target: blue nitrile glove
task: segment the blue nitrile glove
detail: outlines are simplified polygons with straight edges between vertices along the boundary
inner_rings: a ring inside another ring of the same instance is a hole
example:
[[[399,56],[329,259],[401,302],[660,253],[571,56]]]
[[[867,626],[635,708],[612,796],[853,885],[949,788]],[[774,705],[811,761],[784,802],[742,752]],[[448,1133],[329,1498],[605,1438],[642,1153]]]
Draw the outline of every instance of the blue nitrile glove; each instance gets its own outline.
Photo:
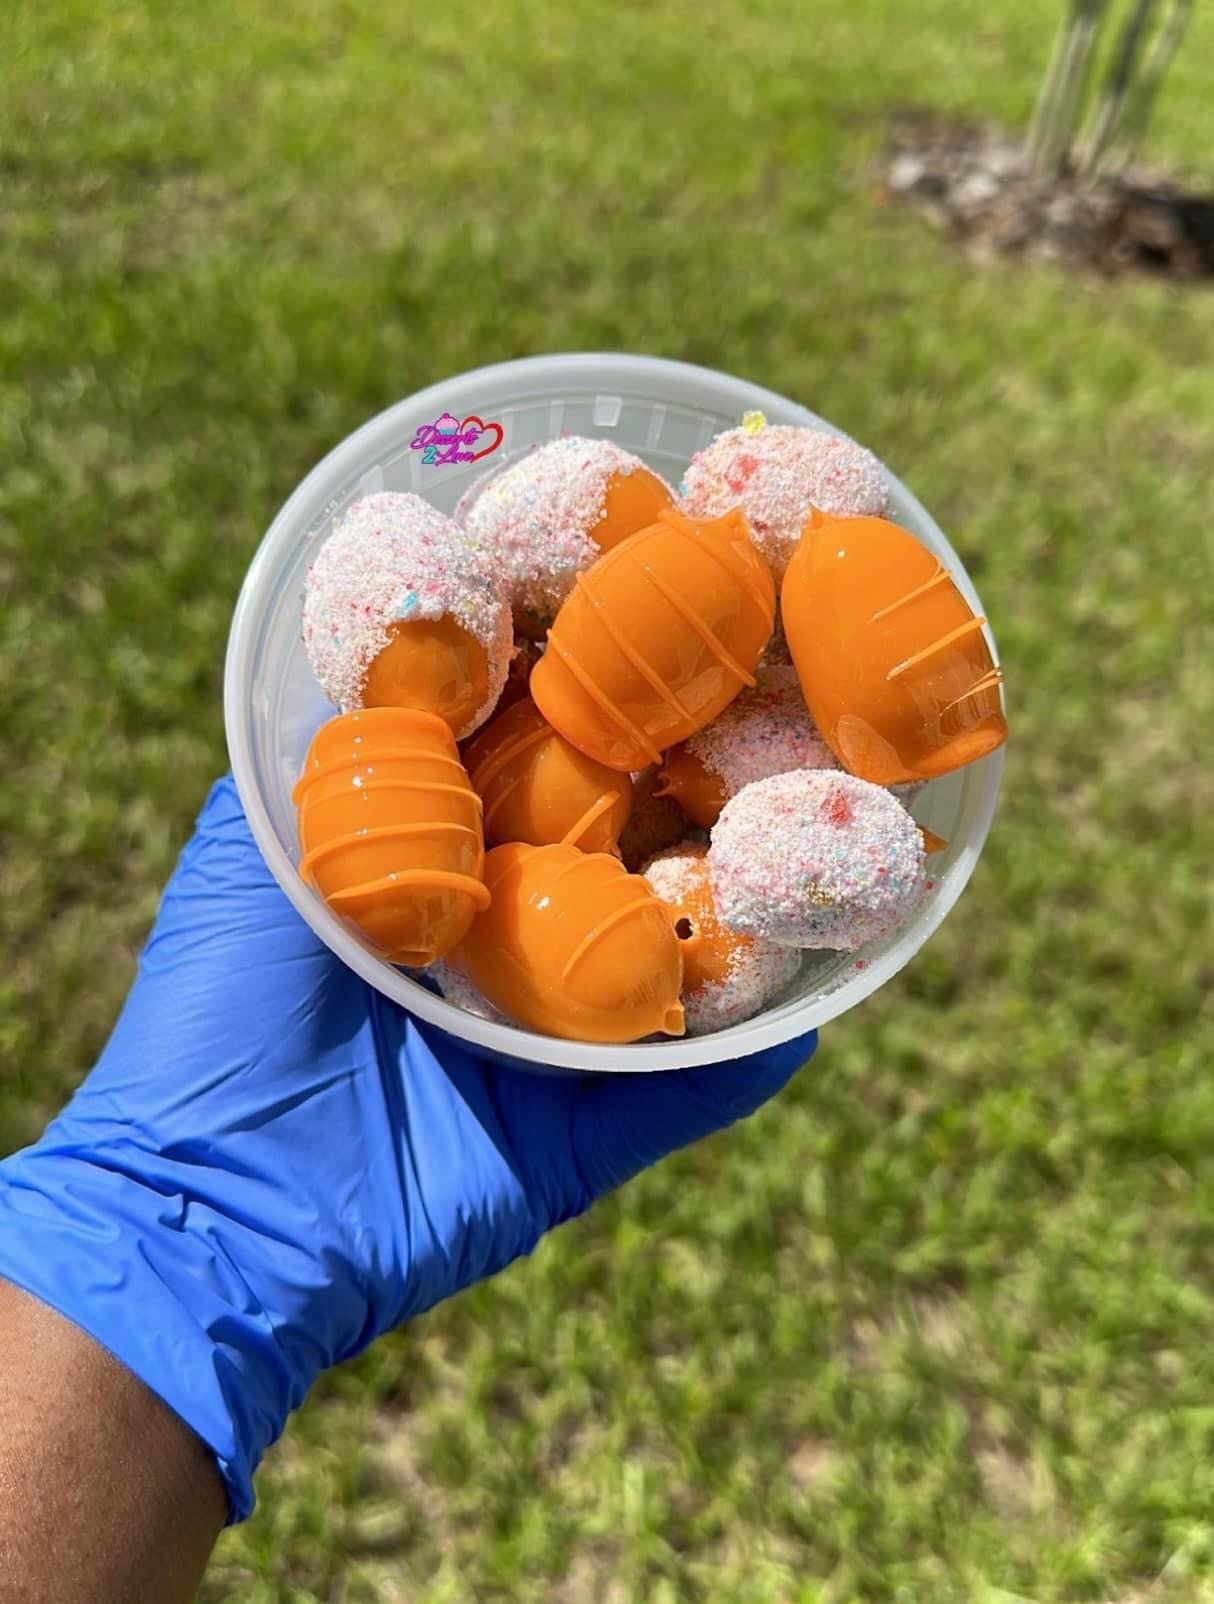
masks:
[[[253,1470],[321,1369],[358,1352],[378,1335],[532,1250],[542,1234],[663,1155],[749,1113],[779,1089],[815,1047],[812,1037],[744,1062],[665,1074],[550,1078],[486,1063],[389,1003],[328,952],[278,889],[249,832],[231,779],[215,786],[167,890],[132,991],[98,1066],[37,1144],[0,1164],[0,1273],[52,1306],[118,1356],[211,1447],[225,1479],[233,1519],[251,1511]]]

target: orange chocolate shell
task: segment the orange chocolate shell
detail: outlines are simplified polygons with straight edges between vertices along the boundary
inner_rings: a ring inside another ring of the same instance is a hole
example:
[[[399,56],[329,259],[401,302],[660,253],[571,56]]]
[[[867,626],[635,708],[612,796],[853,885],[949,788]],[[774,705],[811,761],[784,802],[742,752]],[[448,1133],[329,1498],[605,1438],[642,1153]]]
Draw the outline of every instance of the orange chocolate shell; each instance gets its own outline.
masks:
[[[660,772],[662,788],[658,796],[672,798],[694,824],[703,829],[711,830],[729,797],[722,777],[708,768],[687,743],[681,743],[667,753]]]
[[[781,598],[782,621],[805,699],[816,724],[845,769],[881,786],[935,778],[983,757],[1006,741],[1007,728],[1000,697],[1001,676],[982,632],[984,619],[975,615],[939,560],[904,528],[878,517],[838,517],[816,512],[807,523],[784,580]]]
[[[679,998],[683,963],[671,913],[641,877],[629,874],[617,859],[604,854],[586,854],[569,845],[531,846],[513,843],[494,848],[485,859],[486,882],[492,898],[489,908],[475,919],[453,959],[488,1001],[524,1027],[555,1036],[589,1042],[624,1043],[658,1032],[681,1036],[685,1022]]]
[[[631,776],[607,769],[571,745],[548,724],[529,697],[498,714],[466,748],[464,756],[473,787],[484,802],[484,835],[489,846],[513,842],[542,845],[565,841],[587,852],[616,852],[619,835],[629,815],[632,790]]]
[[[294,792],[302,851],[300,874],[323,895],[335,913],[353,925],[392,962],[421,968],[453,949],[489,898],[483,882],[484,851],[480,802],[460,761],[449,725],[436,715],[398,708],[374,708],[343,714],[325,723],[314,737]]]
[[[546,720],[584,753],[616,771],[637,771],[659,760],[662,752],[710,722],[743,687],[754,684],[754,669],[772,631],[775,590],[769,570],[753,543],[745,518],[737,510],[715,520],[694,521],[669,508],[652,524],[608,551],[576,580],[553,625],[545,652],[531,676],[531,694]]]

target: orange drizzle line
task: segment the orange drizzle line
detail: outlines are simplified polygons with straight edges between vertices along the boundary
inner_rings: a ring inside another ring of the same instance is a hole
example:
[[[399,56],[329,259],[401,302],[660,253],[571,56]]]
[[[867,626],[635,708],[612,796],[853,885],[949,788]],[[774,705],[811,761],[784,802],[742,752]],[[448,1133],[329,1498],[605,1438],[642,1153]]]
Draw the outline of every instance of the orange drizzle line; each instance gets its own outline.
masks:
[[[873,614],[870,619],[870,623],[875,623],[909,602],[927,593],[942,581],[948,579],[948,575],[941,561],[937,559],[936,569],[928,580],[909,591]]]
[[[672,518],[666,520],[670,528],[694,545],[698,553],[715,562],[735,583],[746,590],[765,618],[769,631],[774,623],[774,604],[769,602],[752,568],[745,562],[731,562],[732,548],[728,545],[723,553],[711,542],[700,538],[700,524],[693,523],[691,529]],[[743,515],[738,514],[749,541],[749,531]],[[732,515],[726,514],[722,518],[705,522],[723,522]]]
[[[678,696],[627,639],[582,574],[578,574],[575,579],[575,587],[580,589],[596,610],[596,620],[606,632],[621,653],[682,720],[689,720],[693,717]]]
[[[507,867],[499,871],[490,883],[487,877],[486,882],[491,893],[495,892],[511,875],[519,873],[531,855],[537,848],[529,847],[525,850],[515,855]]]
[[[497,792],[492,803],[483,816],[483,828],[487,834],[492,830],[494,820],[518,785],[520,777],[516,776],[508,781]]]
[[[994,667],[983,675],[965,692],[944,706],[939,712],[941,717],[967,699],[993,689],[1003,682],[1004,677],[1002,669],[998,667]]]
[[[618,908],[590,930],[579,944],[562,969],[561,976],[562,983],[567,982],[573,970],[594,944],[598,941],[613,927],[627,917],[638,910],[652,907],[655,900],[652,896],[647,895],[633,900]]]
[[[566,878],[571,874],[577,873],[588,866],[593,870],[596,868],[595,859],[601,856],[596,854],[592,855],[579,853],[558,872],[550,883],[549,889],[550,893]],[[623,868],[617,862],[614,866],[617,870]],[[603,876],[599,875],[600,881]]]
[[[577,661],[573,653],[559,641],[555,628],[549,633],[548,650],[555,650],[559,658],[586,693],[617,726],[627,732],[646,755],[651,763],[659,761],[662,753],[653,744],[646,733],[628,718],[601,689],[587,671]]]
[[[445,870],[414,869],[397,872],[394,876],[383,877],[332,893],[325,899],[338,911],[359,899],[385,892],[418,886],[443,888],[460,891],[469,896],[481,912],[490,905],[491,895],[488,886],[474,877]]]
[[[478,809],[483,806],[482,798],[466,784],[459,785],[421,780],[407,781],[393,781],[377,782],[356,788],[368,794],[395,791],[420,791],[434,794],[458,796],[473,803]],[[342,800],[346,799],[346,793],[342,793]]]
[[[305,771],[297,781],[291,797],[297,803],[313,780],[344,770],[354,772],[373,766],[376,762],[406,759],[418,759],[430,762],[442,762],[458,769],[462,776],[464,772],[463,767],[459,760],[446,754],[429,752],[423,749],[391,748],[354,759],[344,757],[331,759]]]
[[[574,845],[587,833],[591,826],[619,800],[620,793],[616,791],[607,791],[590,806],[576,823],[561,839],[560,845]]]
[[[892,681],[914,666],[961,638],[981,628],[986,621],[985,616],[973,615],[968,620],[929,645],[889,670],[886,677],[886,681]]]
[[[312,867],[322,859],[353,843],[405,839],[412,836],[455,833],[478,838],[478,833],[469,826],[451,822],[420,822],[415,824],[383,826],[363,831],[349,832],[322,843],[310,851],[300,863],[299,872],[304,878],[310,878]]]
[[[718,661],[745,685],[752,687],[756,684],[755,678],[741,667],[708,626],[669,585],[644,565],[633,555],[631,559],[675,611],[692,629],[716,657]]]
[[[499,751],[483,759],[471,776],[471,783],[478,792],[483,793],[498,776],[504,767],[520,754],[548,739],[555,732],[543,721],[539,727],[509,742]]]

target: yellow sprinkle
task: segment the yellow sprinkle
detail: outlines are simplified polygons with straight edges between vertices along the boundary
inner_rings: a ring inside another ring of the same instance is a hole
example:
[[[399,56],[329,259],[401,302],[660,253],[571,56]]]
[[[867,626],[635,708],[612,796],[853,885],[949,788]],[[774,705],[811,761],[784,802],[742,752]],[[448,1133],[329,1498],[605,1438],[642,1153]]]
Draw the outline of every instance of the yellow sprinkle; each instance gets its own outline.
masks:
[[[749,436],[757,435],[766,425],[765,415],[759,410],[744,412],[741,422],[741,426],[744,432]]]

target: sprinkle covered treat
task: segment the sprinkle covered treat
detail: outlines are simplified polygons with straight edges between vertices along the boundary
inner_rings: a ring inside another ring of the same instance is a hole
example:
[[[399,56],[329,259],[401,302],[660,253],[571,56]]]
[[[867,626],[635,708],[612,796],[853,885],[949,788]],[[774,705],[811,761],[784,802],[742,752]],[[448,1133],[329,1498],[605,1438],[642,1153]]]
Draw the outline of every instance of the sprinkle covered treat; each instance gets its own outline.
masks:
[[[389,705],[405,706],[442,716],[459,739],[473,732],[492,710],[504,685],[512,650],[510,611],[485,553],[459,526],[415,495],[384,492],[355,501],[325,541],[306,579],[302,631],[311,668],[326,696],[342,710]]]
[[[523,632],[542,632],[570,591],[576,577],[606,551],[637,530],[651,524],[663,507],[673,504],[670,488],[635,456],[607,440],[568,436],[545,443],[500,473],[489,478],[463,514],[466,529],[477,545],[492,553],[493,570],[503,578]]]
[[[796,671],[790,665],[757,669],[755,686],[742,692],[713,722],[668,753],[661,772],[665,793],[673,797],[695,823],[708,830],[714,825],[726,801],[752,782],[797,769],[829,769],[837,767],[835,756],[815,726],[804,701]]]
[[[687,842],[651,859],[643,875],[660,899],[673,909],[683,958],[683,1001],[687,1035],[694,1036],[728,1028],[753,1016],[795,976],[802,962],[799,950],[759,937],[751,937],[722,926],[714,903],[704,845]]]
[[[749,519],[756,543],[779,581],[787,568],[807,518],[814,507],[841,515],[884,515],[889,494],[881,467],[874,455],[845,437],[802,426],[767,425],[761,414],[749,414],[740,427],[722,433],[691,460],[682,485],[682,505],[691,516],[717,516],[739,505]]]
[[[730,927],[791,946],[851,951],[888,934],[914,909],[926,888],[924,838],[911,816],[884,788],[839,771],[800,770],[750,784],[727,804],[714,830],[709,855],[712,886],[720,918]]]

